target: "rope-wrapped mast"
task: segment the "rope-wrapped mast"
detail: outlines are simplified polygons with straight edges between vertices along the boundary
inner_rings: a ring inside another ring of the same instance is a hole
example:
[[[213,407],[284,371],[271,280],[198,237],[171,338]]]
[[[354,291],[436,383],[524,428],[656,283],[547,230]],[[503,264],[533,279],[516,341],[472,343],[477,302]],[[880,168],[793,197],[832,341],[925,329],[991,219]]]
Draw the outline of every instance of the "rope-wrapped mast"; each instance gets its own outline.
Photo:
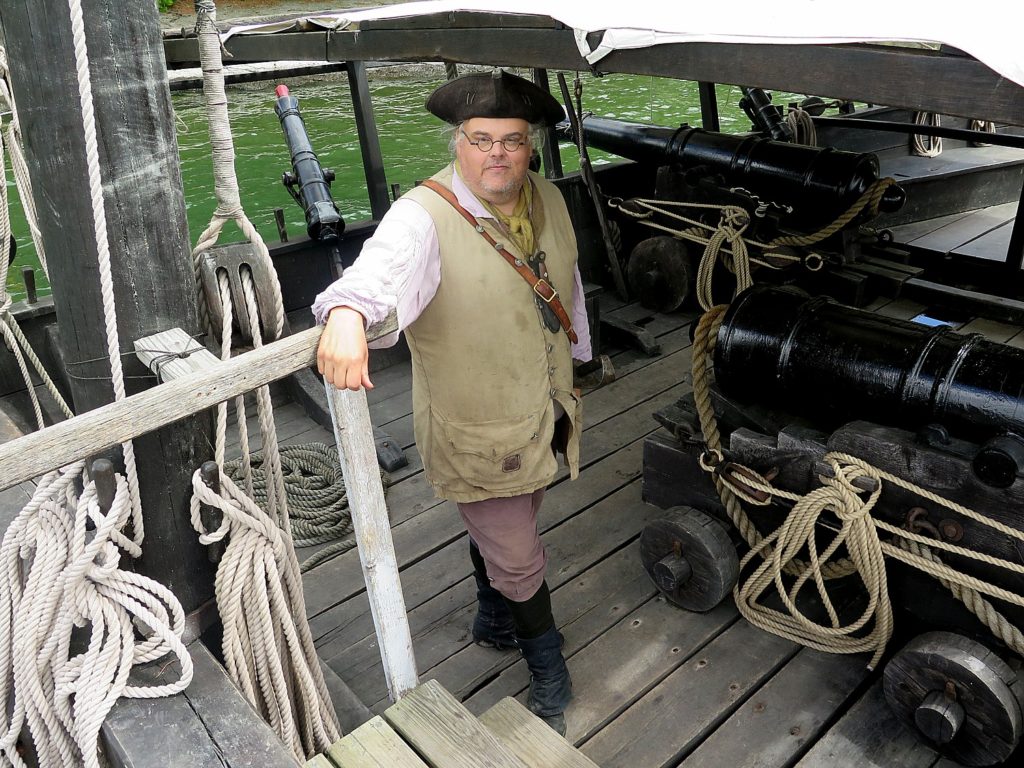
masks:
[[[86,7],[85,23],[95,111],[120,340],[129,395],[156,383],[134,359],[133,340],[176,326],[193,333],[199,332],[183,193],[157,13],[154,3],[126,3],[121,0],[95,0]],[[88,183],[79,99],[67,0],[11,0],[0,5],[0,24],[4,33],[43,241],[47,252],[59,330],[59,349],[67,369],[76,412],[91,410],[114,400],[101,309],[103,300],[97,273],[97,248]],[[196,416],[141,439],[136,444],[147,541],[138,569],[170,587],[190,613],[213,597],[212,567],[191,528],[188,515],[191,473],[209,453],[209,418]]]

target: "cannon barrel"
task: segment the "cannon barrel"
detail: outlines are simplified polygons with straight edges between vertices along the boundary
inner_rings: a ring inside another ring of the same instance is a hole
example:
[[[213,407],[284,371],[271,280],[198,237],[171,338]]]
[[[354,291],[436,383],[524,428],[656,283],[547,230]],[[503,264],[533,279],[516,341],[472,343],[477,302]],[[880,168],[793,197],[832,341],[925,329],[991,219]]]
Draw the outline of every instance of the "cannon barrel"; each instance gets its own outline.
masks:
[[[634,161],[659,165],[676,164],[685,169],[705,168],[709,174],[721,175],[729,187],[741,187],[767,200],[793,207],[793,213],[786,218],[786,226],[809,231],[829,223],[849,208],[879,177],[878,159],[872,154],[848,152],[831,148],[811,147],[749,136],[732,135],[683,126],[675,128],[588,116],[582,123],[585,141],[589,145]],[[905,191],[893,184],[881,199],[880,210],[888,212],[899,210],[905,199]],[[564,121],[557,127],[561,137],[572,139],[572,128]]]
[[[714,356],[715,381],[726,394],[741,399],[769,400],[796,414],[839,421],[861,419],[917,431],[931,424],[941,424],[951,435],[982,443],[1009,432],[1024,436],[1024,350],[987,340],[978,334],[958,334],[947,326],[929,327],[847,307],[822,297],[811,298],[795,289],[755,286],[734,299],[719,331]]]
[[[300,112],[297,99],[289,94],[287,86],[279,85],[276,90],[277,97],[275,111],[279,118],[291,158],[292,172],[284,174],[284,183],[304,211],[308,234],[311,239],[323,242],[334,242],[344,230],[345,224],[333,200],[328,182],[333,179],[333,174],[323,169],[313,149]]]

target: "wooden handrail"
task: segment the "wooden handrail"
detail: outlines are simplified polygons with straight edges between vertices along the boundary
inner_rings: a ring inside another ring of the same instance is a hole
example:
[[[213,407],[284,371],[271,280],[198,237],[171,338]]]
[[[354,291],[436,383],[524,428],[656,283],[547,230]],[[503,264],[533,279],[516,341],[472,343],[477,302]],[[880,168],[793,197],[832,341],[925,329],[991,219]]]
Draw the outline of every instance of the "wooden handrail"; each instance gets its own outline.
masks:
[[[289,375],[315,362],[315,352],[323,328],[317,326],[235,357],[211,369],[158,385],[142,392],[0,445],[0,489],[4,489],[98,453]],[[397,330],[397,320],[393,315],[367,329],[367,341],[373,341]]]

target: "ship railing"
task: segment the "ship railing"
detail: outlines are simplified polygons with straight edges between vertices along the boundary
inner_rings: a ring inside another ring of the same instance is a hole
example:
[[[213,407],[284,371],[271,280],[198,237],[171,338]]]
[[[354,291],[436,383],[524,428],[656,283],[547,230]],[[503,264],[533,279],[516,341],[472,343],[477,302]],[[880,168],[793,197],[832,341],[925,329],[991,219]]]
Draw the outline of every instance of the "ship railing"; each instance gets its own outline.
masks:
[[[314,364],[322,328],[318,326],[275,341],[212,366],[173,380],[0,445],[0,491],[104,451],[290,375]],[[417,685],[417,675],[406,611],[376,457],[365,391],[351,392],[326,385],[362,568],[390,695],[393,701]],[[371,342],[398,330],[394,314],[367,329],[367,340]]]

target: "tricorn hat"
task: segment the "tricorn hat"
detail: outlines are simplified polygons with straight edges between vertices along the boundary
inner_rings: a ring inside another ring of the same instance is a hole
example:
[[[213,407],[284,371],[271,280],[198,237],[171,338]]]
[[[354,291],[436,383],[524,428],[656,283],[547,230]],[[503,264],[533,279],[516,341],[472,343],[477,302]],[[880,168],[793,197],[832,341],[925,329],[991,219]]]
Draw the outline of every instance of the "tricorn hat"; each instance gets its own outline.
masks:
[[[564,111],[559,103],[551,94],[529,81],[500,69],[495,69],[492,73],[472,74],[459,77],[437,88],[426,101],[427,111],[453,125],[474,117],[509,118],[521,118],[533,124],[554,125],[565,118]]]

